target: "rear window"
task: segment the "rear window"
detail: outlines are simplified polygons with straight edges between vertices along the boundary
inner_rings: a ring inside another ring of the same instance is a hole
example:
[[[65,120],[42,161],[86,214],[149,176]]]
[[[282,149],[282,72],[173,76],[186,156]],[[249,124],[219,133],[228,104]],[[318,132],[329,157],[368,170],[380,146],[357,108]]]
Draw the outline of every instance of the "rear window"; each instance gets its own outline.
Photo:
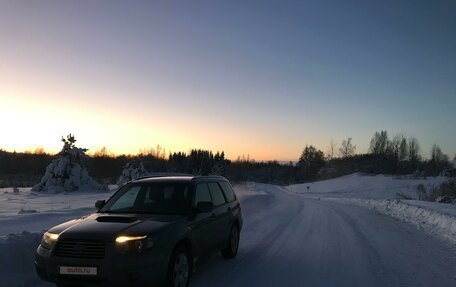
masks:
[[[195,195],[194,206],[196,207],[199,202],[210,202],[212,201],[211,198],[207,184],[198,184],[196,190]]]
[[[218,206],[224,204],[225,204],[225,198],[221,189],[218,183],[210,183],[208,184],[212,199],[213,204],[214,206]]]
[[[225,195],[226,199],[228,202],[232,202],[235,201],[236,197],[234,192],[231,186],[228,182],[221,182],[219,183],[222,188]]]

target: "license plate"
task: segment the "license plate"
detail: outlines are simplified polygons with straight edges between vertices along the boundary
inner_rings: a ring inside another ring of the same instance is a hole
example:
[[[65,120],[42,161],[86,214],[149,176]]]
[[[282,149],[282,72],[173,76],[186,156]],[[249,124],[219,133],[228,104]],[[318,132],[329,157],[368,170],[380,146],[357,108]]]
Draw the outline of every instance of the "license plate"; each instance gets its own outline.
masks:
[[[81,275],[96,276],[97,274],[97,268],[95,267],[77,267],[65,266],[61,266],[60,269],[60,274],[67,275]]]

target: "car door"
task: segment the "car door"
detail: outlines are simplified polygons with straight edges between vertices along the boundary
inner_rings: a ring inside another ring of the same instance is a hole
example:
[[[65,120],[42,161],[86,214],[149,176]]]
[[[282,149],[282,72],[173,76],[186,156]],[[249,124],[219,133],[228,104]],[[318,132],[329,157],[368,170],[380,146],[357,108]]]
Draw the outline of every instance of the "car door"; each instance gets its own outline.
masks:
[[[200,253],[205,253],[216,248],[216,243],[218,240],[216,239],[218,230],[217,229],[215,210],[209,212],[200,212],[196,213],[191,225],[193,230],[194,235],[198,249]],[[198,202],[202,202],[206,201],[211,202],[212,200],[209,189],[207,183],[198,183],[195,188],[195,193],[194,198],[193,207],[196,208]]]
[[[214,207],[215,219],[217,234],[216,238],[213,238],[217,241],[214,244],[218,247],[223,246],[227,241],[227,235],[229,232],[230,227],[229,224],[229,218],[228,209],[227,203],[225,197],[221,188],[217,182],[209,182],[208,185],[212,199]]]
[[[238,221],[239,226],[237,227],[242,228],[242,223],[241,208],[239,203],[237,200],[236,196],[232,187],[227,181],[222,181],[218,183],[221,187],[224,193],[226,199],[228,203],[227,204],[227,211],[229,218],[229,226],[232,226],[233,221]],[[230,234],[228,233],[227,237]]]

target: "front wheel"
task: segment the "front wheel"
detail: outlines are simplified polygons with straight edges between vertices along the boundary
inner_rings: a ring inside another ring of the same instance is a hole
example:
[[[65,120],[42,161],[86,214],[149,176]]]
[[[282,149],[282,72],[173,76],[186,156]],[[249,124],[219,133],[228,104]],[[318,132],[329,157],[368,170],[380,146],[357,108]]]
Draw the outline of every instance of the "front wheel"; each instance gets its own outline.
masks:
[[[189,251],[184,246],[180,245],[174,251],[171,257],[170,263],[169,265],[166,286],[169,287],[188,287],[189,283],[191,271],[191,256]]]
[[[231,229],[229,238],[228,239],[227,247],[221,251],[222,255],[227,259],[234,258],[237,254],[239,246],[240,232],[238,227],[237,224],[234,224]]]

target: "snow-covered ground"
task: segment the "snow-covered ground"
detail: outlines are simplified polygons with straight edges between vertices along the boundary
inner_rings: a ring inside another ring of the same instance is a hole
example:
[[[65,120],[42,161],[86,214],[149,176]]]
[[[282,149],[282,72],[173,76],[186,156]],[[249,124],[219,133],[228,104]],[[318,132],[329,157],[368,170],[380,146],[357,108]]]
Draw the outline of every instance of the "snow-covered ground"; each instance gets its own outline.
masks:
[[[412,194],[415,184],[436,184],[443,179],[413,180],[409,179],[399,182],[392,178],[380,176],[374,177],[357,174],[314,184],[310,193],[305,184],[284,188],[272,185],[252,183],[235,186],[243,210],[244,224],[238,257],[233,260],[224,260],[218,253],[198,261],[190,286],[199,287],[230,286],[234,287],[253,286],[456,286],[456,253],[453,246],[413,226],[388,216],[369,210],[366,206],[382,213],[380,209],[393,211],[405,209],[393,207],[394,203],[407,205],[424,210],[430,210],[432,215],[441,214],[454,219],[454,206],[412,201],[396,201],[394,196],[398,190]],[[24,189],[14,195],[12,190],[1,190],[0,195],[0,275],[0,286],[16,287],[33,286],[53,286],[39,280],[35,273],[33,263],[34,252],[41,238],[40,232],[56,224],[93,211],[93,205],[96,200],[105,198],[111,194],[103,192],[35,195]],[[17,214],[26,201],[30,209],[35,209],[39,213]],[[364,202],[382,203],[387,201],[393,204],[376,209],[369,206]],[[342,190],[352,197],[333,196],[332,194],[340,195]],[[416,218],[423,213],[415,210]],[[363,195],[363,186],[365,191],[371,195]],[[387,192],[382,193],[382,185]]]
[[[13,188],[0,188],[0,218],[6,216],[13,216],[19,213],[23,213],[44,212],[74,209],[86,207],[93,207],[96,200],[109,198],[113,192],[117,189],[117,185],[109,186],[109,191],[90,191],[53,193],[39,192],[32,192],[30,188],[18,188],[16,193]]]
[[[72,217],[78,217],[95,211],[94,204],[96,200],[104,199],[108,199],[116,189],[116,186],[111,186],[110,191],[76,192],[67,192],[54,194],[48,193],[32,192],[30,188],[19,188],[17,192],[13,192],[13,188],[0,188],[0,236],[24,231],[33,232],[38,232],[47,229]]]
[[[413,200],[417,198],[417,186],[421,184],[427,187],[436,187],[448,179],[445,177],[431,177],[418,179],[407,177],[399,177],[380,175],[367,175],[356,173],[350,175],[333,179],[311,183],[294,185],[285,188],[290,191],[301,195],[308,198],[320,199],[341,202],[368,208],[375,211],[395,218],[405,222],[410,223],[427,232],[456,245],[456,205],[442,203],[428,202]],[[405,197],[413,199],[402,199]]]
[[[400,177],[380,175],[368,175],[357,173],[349,175],[332,179],[303,184],[291,185],[287,187],[290,191],[300,193],[322,197],[341,198],[354,198],[377,199],[391,199],[402,198],[401,194],[413,199],[417,198],[416,188],[420,183],[427,187],[437,186],[448,179],[445,177],[432,177],[415,179],[406,176]]]

